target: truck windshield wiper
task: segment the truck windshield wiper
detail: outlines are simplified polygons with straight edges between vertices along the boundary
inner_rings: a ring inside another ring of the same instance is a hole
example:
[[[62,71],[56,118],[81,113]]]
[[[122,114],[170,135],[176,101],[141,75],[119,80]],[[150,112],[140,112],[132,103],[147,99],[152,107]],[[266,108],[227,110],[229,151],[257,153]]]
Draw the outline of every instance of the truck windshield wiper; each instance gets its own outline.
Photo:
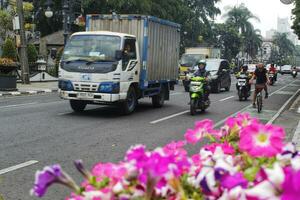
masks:
[[[89,65],[92,64],[96,62],[115,62],[115,60],[105,60],[101,59],[98,59],[94,60],[90,60],[85,64]]]
[[[68,60],[64,61],[67,63],[65,64],[70,64],[68,63],[79,61],[90,62],[91,60],[79,58],[79,59]]]

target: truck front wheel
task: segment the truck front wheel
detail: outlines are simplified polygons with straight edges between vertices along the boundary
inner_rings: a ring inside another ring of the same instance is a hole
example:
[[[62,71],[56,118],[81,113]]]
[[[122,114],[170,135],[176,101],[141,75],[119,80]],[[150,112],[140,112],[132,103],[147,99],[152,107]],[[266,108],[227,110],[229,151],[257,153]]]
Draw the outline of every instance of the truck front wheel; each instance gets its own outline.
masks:
[[[79,100],[70,100],[70,105],[72,109],[76,112],[82,112],[85,108],[87,104],[86,102]]]
[[[128,92],[126,100],[122,103],[122,107],[124,112],[124,114],[131,114],[135,109],[137,105],[137,100],[136,93],[133,87],[130,87]]]

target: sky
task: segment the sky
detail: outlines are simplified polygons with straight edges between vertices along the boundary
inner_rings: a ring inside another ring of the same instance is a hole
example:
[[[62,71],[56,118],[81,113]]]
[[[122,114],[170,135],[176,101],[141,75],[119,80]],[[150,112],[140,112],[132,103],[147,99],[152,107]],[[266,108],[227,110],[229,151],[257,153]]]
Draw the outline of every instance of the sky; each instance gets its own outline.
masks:
[[[291,11],[293,8],[293,4],[289,5],[282,4],[279,0],[220,0],[222,1],[216,5],[221,9],[222,15],[220,16],[217,17],[217,21],[223,21],[223,17],[222,16],[226,11],[226,8],[237,5],[238,4],[244,3],[252,13],[260,19],[260,22],[252,21],[255,27],[256,28],[260,29],[262,31],[262,35],[265,36],[267,30],[273,29],[277,29],[277,17],[286,17],[291,18]],[[290,24],[292,24],[292,21],[290,21]]]

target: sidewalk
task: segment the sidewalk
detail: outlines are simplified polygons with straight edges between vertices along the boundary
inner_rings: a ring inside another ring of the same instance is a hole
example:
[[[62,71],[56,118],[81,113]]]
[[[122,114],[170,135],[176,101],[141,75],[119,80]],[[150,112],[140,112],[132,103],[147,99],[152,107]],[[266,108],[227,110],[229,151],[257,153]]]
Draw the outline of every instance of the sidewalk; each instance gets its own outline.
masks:
[[[17,83],[17,91],[0,91],[0,97],[3,96],[10,96],[29,95],[45,93],[49,93],[56,92],[58,91],[58,82],[56,81],[52,81],[50,82],[32,82],[31,84],[27,85],[19,83]]]
[[[286,133],[286,140],[289,141],[295,142],[298,148],[300,147],[300,96],[298,93],[298,96],[294,102],[275,120],[273,124],[276,124],[281,126],[285,129]]]

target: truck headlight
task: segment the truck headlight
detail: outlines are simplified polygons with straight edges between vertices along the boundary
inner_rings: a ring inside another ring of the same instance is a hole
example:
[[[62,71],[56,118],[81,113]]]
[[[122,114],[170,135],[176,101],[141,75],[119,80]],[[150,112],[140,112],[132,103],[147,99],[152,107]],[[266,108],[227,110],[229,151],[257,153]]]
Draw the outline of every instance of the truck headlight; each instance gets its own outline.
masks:
[[[120,89],[120,83],[106,82],[102,82],[104,83],[101,83],[98,89],[98,92],[103,93],[119,93]]]
[[[213,80],[217,79],[218,77],[218,75],[212,75],[211,78]]]
[[[58,88],[62,90],[68,91],[72,91],[74,90],[72,82],[69,80],[59,80],[58,84]]]

